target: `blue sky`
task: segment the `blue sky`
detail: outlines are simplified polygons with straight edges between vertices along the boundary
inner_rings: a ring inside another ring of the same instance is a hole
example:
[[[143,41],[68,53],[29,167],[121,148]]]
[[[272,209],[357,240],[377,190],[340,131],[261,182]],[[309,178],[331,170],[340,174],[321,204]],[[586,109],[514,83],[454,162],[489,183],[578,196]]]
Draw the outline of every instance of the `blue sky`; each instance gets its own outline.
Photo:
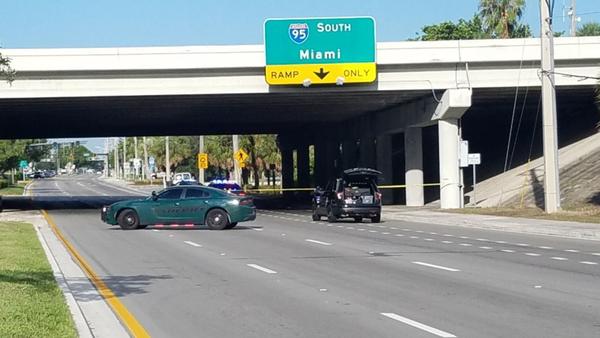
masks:
[[[300,1],[270,0],[237,1],[227,0],[215,1],[183,0],[3,0],[0,8],[2,15],[0,30],[0,45],[5,48],[92,47],[188,45],[262,44],[262,25],[265,18],[286,17],[338,16],[373,16],[377,21],[377,41],[400,41],[412,37],[425,25],[461,18],[470,18],[477,10],[478,0],[304,0]],[[582,16],[582,22],[600,21],[600,0],[577,0],[578,13],[598,12]],[[539,30],[539,0],[527,0],[524,18],[536,34]],[[562,19],[563,6],[569,4],[571,0],[556,0],[555,13],[555,31],[568,30],[568,22]]]
[[[262,25],[266,18],[359,16],[373,16],[377,24],[377,41],[401,41],[413,37],[423,26],[448,20],[469,19],[477,10],[479,0],[307,0],[297,1],[275,0],[215,1],[185,0],[4,0],[0,6],[2,13],[0,28],[0,46],[7,48],[113,47],[132,46],[216,45],[239,44],[263,44]],[[582,14],[582,23],[593,21],[600,22],[600,0],[577,0],[577,12]],[[523,20],[529,24],[537,36],[539,29],[539,0],[527,0]],[[556,31],[568,31],[568,19],[562,17],[571,0],[556,0],[554,22]],[[93,151],[100,152],[103,148],[103,139],[91,139],[86,145]]]

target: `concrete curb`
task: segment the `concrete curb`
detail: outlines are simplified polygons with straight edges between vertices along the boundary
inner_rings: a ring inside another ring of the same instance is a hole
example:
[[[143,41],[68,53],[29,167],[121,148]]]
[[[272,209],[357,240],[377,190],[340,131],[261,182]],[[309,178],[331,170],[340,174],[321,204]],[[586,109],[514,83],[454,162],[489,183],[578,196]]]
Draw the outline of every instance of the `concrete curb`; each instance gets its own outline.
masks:
[[[36,211],[17,211],[13,212],[0,214],[0,220],[32,223],[53,272],[54,277],[62,291],[80,337],[131,337],[117,317],[79,266],[73,259],[51,229],[45,219]]]
[[[63,274],[44,237],[41,231],[41,226],[33,224],[33,227],[46,255],[46,257],[53,271],[54,278],[62,291],[70,311],[78,333],[79,337],[85,338],[90,337],[94,337],[82,311],[77,302]]]
[[[453,226],[518,233],[524,234],[541,235],[568,238],[591,240],[600,241],[600,224],[562,221],[545,220],[521,218],[501,216],[483,215],[469,215],[423,210],[400,210],[396,208],[385,208],[383,214],[385,218],[395,220]]]

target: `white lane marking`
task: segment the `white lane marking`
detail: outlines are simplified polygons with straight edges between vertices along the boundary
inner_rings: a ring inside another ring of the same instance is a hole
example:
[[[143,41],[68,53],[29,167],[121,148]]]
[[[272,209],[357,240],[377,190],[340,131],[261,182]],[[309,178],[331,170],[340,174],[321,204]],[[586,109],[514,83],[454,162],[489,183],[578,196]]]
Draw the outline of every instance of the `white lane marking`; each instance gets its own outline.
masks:
[[[423,233],[425,231],[419,230],[415,232],[419,233]]]
[[[350,226],[348,226],[350,227],[347,227],[345,228],[351,230],[355,228]]]
[[[449,241],[445,240],[447,241],[443,241],[441,242],[447,244],[451,244],[454,242],[450,241]]]
[[[332,227],[334,225],[331,224],[327,224],[328,227]]]
[[[517,243],[518,246],[527,247],[529,246],[529,244],[523,243]]]
[[[548,250],[553,249],[553,247],[545,246],[541,246],[538,248],[543,249],[547,249]]]
[[[460,236],[461,239],[469,239],[469,237],[467,236]]]
[[[258,231],[263,231],[263,229],[261,228],[252,228],[253,230]]]
[[[554,260],[565,261],[569,259],[562,257],[561,257],[552,257],[550,258]]]
[[[516,252],[514,250],[504,249],[499,251],[507,253],[512,253]]]
[[[396,230],[398,229],[394,227],[390,227],[390,229],[395,230]]]
[[[324,242],[316,240],[310,239],[306,239],[305,241],[318,244],[328,246],[332,245],[332,243]]]
[[[391,233],[387,232],[382,232],[383,235],[388,235]]]
[[[505,244],[508,242],[502,241],[497,241],[495,243],[501,244]]]
[[[394,236],[400,237],[404,237],[404,235],[402,234],[397,234]]]
[[[418,322],[405,317],[403,317],[394,313],[382,313],[380,314],[389,318],[403,323],[425,331],[443,338],[455,338],[456,336],[451,333],[446,332],[432,327]]]
[[[452,268],[436,265],[423,262],[415,261],[411,263],[415,264],[425,266],[438,269],[454,272],[458,272],[461,270]]]
[[[494,249],[492,247],[486,246],[481,246],[478,248],[488,250]]]
[[[534,253],[525,253],[525,255],[537,257],[541,255],[540,254]]]
[[[435,239],[430,238],[426,238],[423,240],[428,241],[435,241]]]
[[[247,266],[251,267],[258,270],[262,271],[269,274],[276,274],[277,272],[273,270],[266,268],[256,264],[247,264]]]
[[[411,231],[411,229],[405,228],[401,229],[404,231]]]
[[[154,232],[159,232],[161,231],[157,229],[153,229]]]
[[[437,235],[437,233],[435,232],[430,232],[429,234],[433,235]]]
[[[416,236],[410,236],[411,239],[417,239],[420,237]]]
[[[478,241],[490,241],[488,239],[480,238],[475,239]]]
[[[458,245],[467,247],[472,246],[472,244],[466,243],[461,243]]]
[[[572,249],[568,249],[563,251],[573,253],[578,253],[581,251],[573,249]]]
[[[379,231],[373,230],[369,230],[370,233],[376,233]]]
[[[581,264],[592,265],[598,265],[598,263],[597,262],[585,261],[580,261]]]
[[[338,224],[337,228],[342,228],[345,226],[339,225]]]
[[[449,234],[445,234],[442,236],[449,237],[454,237],[454,235]]]
[[[360,231],[364,231],[367,229],[362,228],[360,228],[356,230]]]
[[[201,247],[203,246],[199,244],[191,241],[184,241],[184,243],[185,243],[192,246],[197,247]]]
[[[600,253],[592,253],[592,255],[599,256],[600,256]]]

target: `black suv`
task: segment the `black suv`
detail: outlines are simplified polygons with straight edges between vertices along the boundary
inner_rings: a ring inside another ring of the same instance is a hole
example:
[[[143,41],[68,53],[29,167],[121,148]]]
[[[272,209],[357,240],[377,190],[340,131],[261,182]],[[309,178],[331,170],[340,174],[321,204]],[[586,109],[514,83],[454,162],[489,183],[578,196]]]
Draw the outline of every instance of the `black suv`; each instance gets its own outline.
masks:
[[[327,216],[328,222],[335,222],[339,218],[353,218],[357,222],[361,222],[363,218],[370,218],[373,223],[378,223],[381,219],[381,194],[378,189],[377,184],[377,177],[382,173],[376,170],[367,168],[356,168],[344,170],[342,177],[328,183],[325,189],[317,187],[314,193],[312,203],[313,207],[312,217],[314,221],[320,220],[321,216]]]

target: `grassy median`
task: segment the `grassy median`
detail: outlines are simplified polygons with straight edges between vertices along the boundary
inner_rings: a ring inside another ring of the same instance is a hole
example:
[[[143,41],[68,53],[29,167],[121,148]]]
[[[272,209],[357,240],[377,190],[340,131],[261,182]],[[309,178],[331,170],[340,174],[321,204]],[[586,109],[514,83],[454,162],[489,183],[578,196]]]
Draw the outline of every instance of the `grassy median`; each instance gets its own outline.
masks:
[[[16,222],[0,222],[0,337],[77,337],[77,333],[68,308],[66,304],[62,293],[55,280],[50,266],[41,245],[31,224]]]

